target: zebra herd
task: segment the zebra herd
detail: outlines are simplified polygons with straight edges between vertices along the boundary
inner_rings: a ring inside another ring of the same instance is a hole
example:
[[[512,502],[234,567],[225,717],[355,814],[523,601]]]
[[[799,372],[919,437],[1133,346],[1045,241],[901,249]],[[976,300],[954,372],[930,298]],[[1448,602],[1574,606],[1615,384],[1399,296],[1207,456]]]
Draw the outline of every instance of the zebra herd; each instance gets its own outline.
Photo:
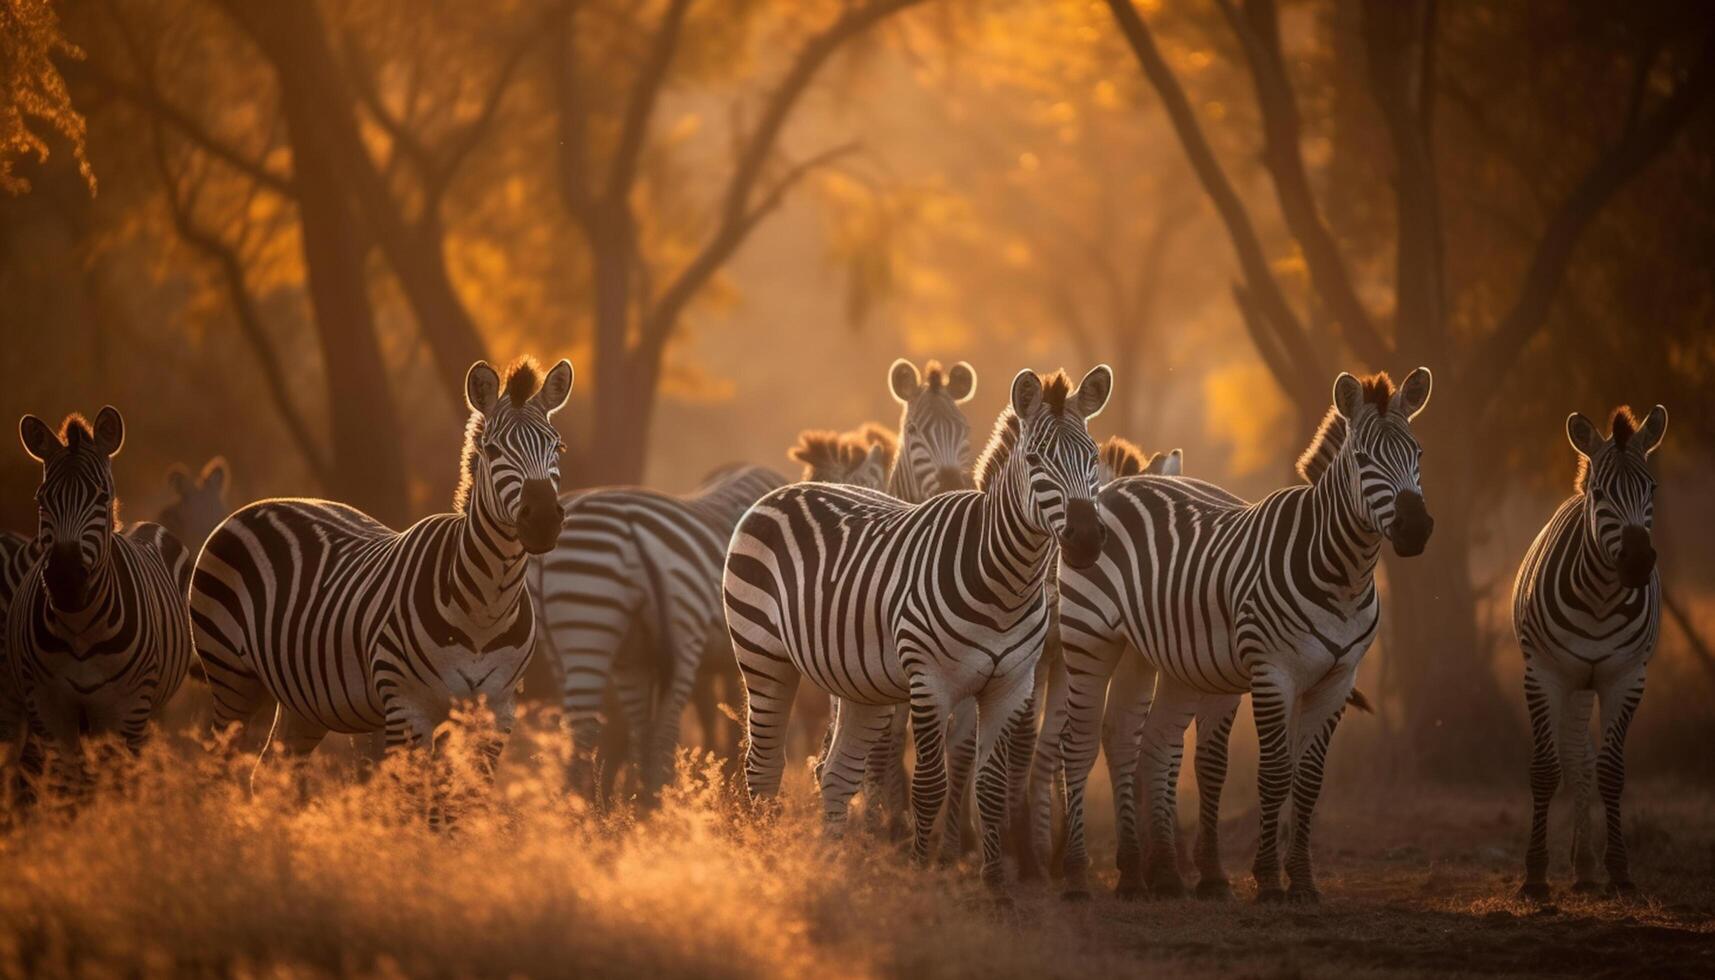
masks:
[[[160,523],[119,524],[111,460],[124,443],[124,422],[112,407],[54,428],[25,415],[19,436],[42,469],[36,537],[0,536],[0,736],[25,783],[79,780],[84,737],[113,734],[134,750],[196,662],[217,729],[267,728],[257,765],[296,769],[329,733],[384,733],[387,752],[437,752],[436,729],[464,706],[480,702],[492,716],[477,749],[490,777],[511,729],[525,666],[539,649],[557,674],[574,753],[569,785],[584,795],[625,764],[603,729],[616,703],[647,804],[673,777],[682,714],[694,699],[708,735],[719,730],[720,685],[743,706],[743,775],[751,800],[764,813],[781,788],[796,695],[805,678],[830,701],[815,773],[827,832],[843,833],[852,796],[910,831],[912,856],[956,855],[973,771],[983,882],[1003,894],[1009,853],[1021,879],[1043,874],[1060,817],[1065,896],[1089,897],[1084,791],[1100,744],[1114,785],[1120,894],[1179,895],[1177,788],[1187,727],[1197,724],[1197,895],[1228,895],[1217,836],[1228,741],[1240,698],[1251,695],[1259,742],[1260,836],[1253,868],[1258,900],[1316,901],[1310,834],[1329,746],[1347,704],[1366,705],[1353,680],[1381,620],[1374,572],[1384,544],[1403,558],[1422,553],[1432,533],[1413,424],[1431,397],[1430,371],[1335,380],[1330,408],[1297,466],[1302,480],[1253,503],[1182,473],[1180,452],[1149,457],[1119,438],[1100,445],[1088,430],[1115,384],[1105,364],[1080,378],[1020,370],[973,470],[967,404],[976,391],[973,368],[894,362],[887,383],[902,412],[897,434],[873,423],[845,433],[806,431],[788,455],[805,468],[797,482],[759,465],[724,466],[686,497],[626,486],[560,493],[562,442],[552,422],[573,388],[569,361],[543,372],[526,359],[502,374],[480,361],[466,375],[467,420],[454,508],[397,533],[344,503],[304,499],[259,500],[224,517],[202,541],[228,480],[224,463],[170,477],[180,499]],[[1531,546],[1515,582],[1514,611],[1532,730],[1532,820],[1522,897],[1545,901],[1547,806],[1563,775],[1573,787],[1575,888],[1597,888],[1589,809],[1598,790],[1605,810],[1607,886],[1631,890],[1620,816],[1624,743],[1658,633],[1660,590],[1650,534],[1654,485],[1646,463],[1666,432],[1660,405],[1641,421],[1619,409],[1607,435],[1576,413],[1566,427],[1580,464],[1575,489]],[[1599,705],[1599,752],[1589,731]]]

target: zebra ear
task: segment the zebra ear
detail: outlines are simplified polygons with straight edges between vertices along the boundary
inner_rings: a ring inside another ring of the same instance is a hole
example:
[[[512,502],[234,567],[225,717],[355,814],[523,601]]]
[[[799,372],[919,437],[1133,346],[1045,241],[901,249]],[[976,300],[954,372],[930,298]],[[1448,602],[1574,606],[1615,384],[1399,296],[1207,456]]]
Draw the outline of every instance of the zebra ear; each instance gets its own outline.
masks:
[[[95,438],[93,446],[108,457],[117,455],[124,443],[124,425],[122,417],[118,410],[111,406],[104,406],[98,414],[94,426]]]
[[[1432,386],[1432,374],[1428,368],[1420,366],[1409,374],[1394,395],[1394,407],[1409,420],[1415,418],[1425,407],[1430,397]]]
[[[167,475],[167,483],[170,490],[181,498],[187,497],[196,490],[196,482],[187,469],[182,464],[174,464],[169,469]]]
[[[200,484],[203,489],[213,492],[217,496],[223,494],[229,474],[229,465],[223,456],[215,456],[206,463],[201,472]]]
[[[885,475],[888,469],[888,448],[882,443],[871,443],[866,454],[866,464],[873,464]]]
[[[52,454],[64,448],[64,444],[49,426],[44,421],[33,415],[26,414],[20,421],[20,436],[22,444],[31,457],[39,461],[44,461]]]
[[[1361,383],[1351,374],[1342,372],[1335,381],[1332,396],[1332,404],[1341,417],[1349,421],[1357,414],[1363,403],[1363,391]]]
[[[1576,451],[1586,458],[1591,458],[1600,450],[1606,440],[1594,424],[1580,413],[1572,412],[1566,420],[1566,429],[1569,442]]]
[[[561,359],[548,373],[539,391],[531,399],[538,404],[547,416],[551,416],[563,407],[569,397],[574,382],[574,370],[568,359]]]
[[[1637,435],[1638,443],[1646,457],[1653,453],[1659,446],[1664,436],[1669,414],[1663,405],[1657,404],[1648,415]]]
[[[1090,370],[1080,382],[1074,397],[1074,401],[1082,418],[1087,420],[1100,414],[1107,403],[1111,394],[1113,381],[1112,369],[1103,363]]]
[[[889,373],[890,389],[896,400],[903,404],[907,402],[921,390],[921,378],[917,368],[908,360],[901,358],[892,363]]]
[[[977,380],[974,369],[966,362],[961,361],[953,365],[947,372],[947,390],[956,403],[965,403],[974,396]]]
[[[1182,450],[1177,448],[1165,454],[1159,454],[1151,459],[1150,463],[1145,472],[1159,475],[1172,476],[1178,476],[1182,474]]]
[[[477,361],[469,368],[465,382],[467,404],[471,409],[486,415],[495,407],[499,397],[500,383],[498,375],[493,368],[484,361]]]
[[[1027,368],[1021,371],[1016,375],[1011,388],[1010,403],[1016,415],[1021,419],[1028,419],[1042,403],[1043,393],[1041,378],[1034,371]]]

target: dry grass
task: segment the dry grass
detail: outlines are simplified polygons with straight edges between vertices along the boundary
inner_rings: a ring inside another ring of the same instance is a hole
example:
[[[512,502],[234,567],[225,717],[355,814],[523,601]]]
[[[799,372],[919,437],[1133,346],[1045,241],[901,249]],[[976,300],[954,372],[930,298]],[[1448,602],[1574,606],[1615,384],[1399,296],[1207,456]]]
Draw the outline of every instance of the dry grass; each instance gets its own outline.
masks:
[[[556,737],[525,735],[513,747],[495,803],[468,809],[450,832],[431,831],[389,777],[352,785],[327,763],[309,805],[294,805],[280,787],[249,799],[232,772],[198,750],[160,740],[125,777],[111,780],[75,814],[38,814],[0,835],[0,971],[6,975],[268,974],[559,975],[1089,976],[1141,972],[1206,975],[1648,972],[1656,974],[1715,974],[1715,831],[1711,796],[1640,786],[1632,795],[1638,879],[1656,898],[1640,903],[1565,901],[1548,914],[1513,902],[1525,807],[1515,794],[1451,800],[1426,794],[1328,800],[1319,835],[1325,902],[1317,910],[1175,902],[1063,904],[1049,888],[1020,890],[1017,908],[999,913],[984,900],[972,869],[917,871],[895,846],[859,835],[840,843],[821,839],[805,779],[797,775],[785,811],[767,822],[751,819],[712,766],[688,766],[658,813],[593,815],[562,792],[563,746]],[[1254,840],[1253,814],[1235,814],[1229,825],[1228,865],[1236,883]],[[1111,830],[1103,828],[1097,854],[1111,856]]]

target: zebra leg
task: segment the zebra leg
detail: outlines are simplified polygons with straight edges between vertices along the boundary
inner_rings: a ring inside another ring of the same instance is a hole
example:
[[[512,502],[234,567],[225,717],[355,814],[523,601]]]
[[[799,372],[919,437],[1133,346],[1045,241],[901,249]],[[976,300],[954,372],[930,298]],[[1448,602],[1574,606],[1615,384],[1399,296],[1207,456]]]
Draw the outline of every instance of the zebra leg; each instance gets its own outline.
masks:
[[[649,728],[644,777],[645,801],[652,803],[658,800],[660,790],[673,782],[676,768],[676,755],[680,740],[682,716],[696,682],[697,674],[696,656],[703,648],[700,640],[694,643],[678,644],[669,650],[672,673],[657,685],[657,698]]]
[[[1326,678],[1303,695],[1298,711],[1295,735],[1292,793],[1293,821],[1286,866],[1289,880],[1288,899],[1295,902],[1314,903],[1319,901],[1312,866],[1310,841],[1313,818],[1322,783],[1326,754],[1356,676],[1352,671],[1346,671]]]
[[[1297,698],[1293,680],[1258,659],[1241,657],[1241,662],[1248,658],[1257,665],[1252,669],[1252,701],[1259,742],[1259,770],[1258,775],[1260,810],[1259,839],[1253,869],[1259,903],[1282,901],[1286,895],[1280,884],[1279,838],[1281,809],[1290,793],[1293,770],[1293,748],[1291,740],[1291,725]]]
[[[830,694],[828,722],[824,729],[820,748],[812,763],[812,775],[817,787],[821,785],[832,744],[835,727],[837,726],[841,699]]]
[[[1199,874],[1196,893],[1199,898],[1224,899],[1231,897],[1231,889],[1221,863],[1219,841],[1220,802],[1227,772],[1228,744],[1241,696],[1206,696],[1196,716],[1196,745],[1194,763],[1199,802],[1199,826],[1195,849],[1195,861]]]
[[[963,854],[966,818],[965,805],[972,792],[971,778],[978,747],[975,701],[965,700],[954,707],[948,727],[948,795],[943,824],[940,858],[943,863],[956,864]]]
[[[1641,665],[1599,687],[1603,733],[1601,754],[1597,764],[1597,779],[1603,803],[1606,841],[1604,860],[1609,880],[1608,889],[1615,894],[1632,894],[1637,890],[1630,877],[1620,805],[1625,776],[1624,750],[1628,729],[1644,691],[1645,673]]]
[[[824,830],[830,837],[844,837],[850,801],[862,781],[875,742],[884,737],[890,726],[895,705],[869,705],[845,700],[839,712],[837,726],[822,770],[820,786],[824,815]]]
[[[1046,651],[1038,669],[1045,675],[1039,699],[1043,706],[1040,733],[1032,761],[1027,798],[1031,818],[1030,837],[1027,848],[1031,861],[1047,867],[1052,861],[1057,785],[1063,784],[1062,742],[1066,721],[1067,676],[1064,658],[1056,650],[1052,656]]]
[[[1537,660],[1531,656],[1527,644],[1524,683],[1525,698],[1532,729],[1533,748],[1530,769],[1530,785],[1532,797],[1532,817],[1530,835],[1526,853],[1524,880],[1518,898],[1545,903],[1551,894],[1546,875],[1548,863],[1547,834],[1550,805],[1561,778],[1556,742],[1563,708],[1569,699],[1557,675],[1539,666]]]
[[[61,806],[73,803],[83,796],[88,784],[88,773],[83,756],[81,713],[77,706],[38,689],[28,695],[27,704],[33,730],[41,734],[45,751],[44,782],[47,791],[40,795]]]
[[[904,754],[907,750],[909,711],[903,704],[895,707],[887,730],[874,742],[866,763],[862,784],[866,805],[865,810],[866,824],[876,831],[893,838],[899,834],[904,822],[904,812],[908,804],[905,782]]]
[[[917,764],[911,782],[911,804],[914,818],[912,856],[919,865],[928,864],[931,834],[949,788],[944,741],[949,711],[945,697],[929,679],[920,674],[911,678],[911,726]]]
[[[634,644],[629,644],[617,659],[611,679],[612,686],[620,711],[619,725],[610,718],[604,728],[604,735],[617,734],[616,729],[622,729],[627,752],[618,751],[611,742],[605,740],[597,758],[603,774],[603,801],[612,798],[613,781],[622,773],[630,775],[641,786],[646,806],[648,773],[651,762],[651,735],[656,679],[641,661]],[[630,784],[628,791],[636,795],[639,786]]]
[[[1089,899],[1088,870],[1089,864],[1084,831],[1084,798],[1088,777],[1096,756],[1103,707],[1109,680],[1126,646],[1115,637],[1073,631],[1062,617],[1067,684],[1065,703],[1066,719],[1062,737],[1062,754],[1066,780],[1065,847],[1063,859],[1064,899],[1076,901]]]
[[[588,800],[596,796],[596,770],[604,727],[602,711],[607,690],[613,678],[615,658],[629,624],[623,617],[623,611],[605,608],[585,610],[580,602],[575,609],[564,609],[559,603],[547,602],[550,617],[560,608],[561,621],[547,624],[561,665],[561,699],[565,722],[573,739],[573,753],[567,775],[571,789]],[[616,765],[616,760],[601,760],[604,765]]]
[[[308,770],[310,756],[326,735],[327,728],[287,710],[282,704],[276,708],[275,719],[269,735],[250,776],[250,791],[253,796],[259,792],[259,780],[267,771],[278,768],[284,771],[293,795],[300,805],[308,802],[310,794]]]
[[[1032,859],[1033,855],[1029,847],[1030,831],[1029,811],[1023,806],[1037,734],[1036,723],[1036,685],[1031,683],[1025,709],[1016,715],[1011,726],[1002,736],[1007,745],[1007,795],[1005,852],[1014,855],[1020,881],[1039,881],[1044,877],[1042,866]]]
[[[977,700],[977,811],[982,847],[982,880],[994,894],[1002,894],[1005,887],[1002,835],[1008,813],[1011,743],[1004,736],[1016,726],[1025,725],[1034,713],[1032,674],[1020,671],[1017,677],[998,684],[992,679]]]
[[[1102,724],[1102,742],[1112,789],[1117,839],[1117,863],[1123,880],[1137,878],[1141,864],[1140,837],[1137,819],[1140,798],[1143,794],[1135,779],[1142,746],[1141,738],[1143,726],[1150,713],[1157,682],[1157,670],[1129,651],[1121,659],[1109,686]]]
[[[1576,892],[1594,892],[1600,889],[1597,877],[1592,815],[1596,788],[1596,763],[1591,731],[1591,722],[1595,706],[1596,692],[1587,688],[1567,692],[1557,719],[1556,740],[1563,777],[1570,785],[1573,799],[1571,856],[1575,874],[1572,890]]]
[[[1198,692],[1165,675],[1161,676],[1144,725],[1138,757],[1138,797],[1148,800],[1147,837],[1143,845],[1141,876],[1135,868],[1121,867],[1121,878],[1115,893],[1123,897],[1134,897],[1145,887],[1156,897],[1180,897],[1185,889],[1179,872],[1176,839],[1178,829],[1177,786],[1183,755],[1185,734],[1203,697]]]
[[[745,776],[748,796],[754,805],[774,800],[778,795],[783,774],[789,721],[795,695],[802,676],[790,659],[778,638],[772,635],[752,641],[732,632],[735,653],[745,688],[746,745],[745,750]]]

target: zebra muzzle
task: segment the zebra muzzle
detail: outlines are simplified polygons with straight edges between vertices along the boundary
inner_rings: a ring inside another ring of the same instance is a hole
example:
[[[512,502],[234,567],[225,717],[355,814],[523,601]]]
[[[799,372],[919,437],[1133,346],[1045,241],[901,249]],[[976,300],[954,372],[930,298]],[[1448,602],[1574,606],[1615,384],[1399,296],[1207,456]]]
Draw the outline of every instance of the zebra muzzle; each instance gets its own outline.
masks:
[[[1428,513],[1424,499],[1420,493],[1413,491],[1405,491],[1397,494],[1395,518],[1386,533],[1399,557],[1415,557],[1423,552],[1434,527],[1434,520]]]
[[[1064,561],[1073,568],[1088,568],[1097,561],[1106,540],[1107,532],[1099,517],[1092,500],[1072,500],[1068,505],[1066,525],[1058,540]]]
[[[56,610],[80,610],[87,604],[89,575],[83,564],[81,550],[75,543],[70,545],[56,545],[49,554],[49,558],[43,573],[43,583],[47,590],[49,601]]]
[[[1642,588],[1648,585],[1656,564],[1656,553],[1648,530],[1638,525],[1629,525],[1622,530],[1621,543],[1617,565],[1621,584],[1630,589]]]

